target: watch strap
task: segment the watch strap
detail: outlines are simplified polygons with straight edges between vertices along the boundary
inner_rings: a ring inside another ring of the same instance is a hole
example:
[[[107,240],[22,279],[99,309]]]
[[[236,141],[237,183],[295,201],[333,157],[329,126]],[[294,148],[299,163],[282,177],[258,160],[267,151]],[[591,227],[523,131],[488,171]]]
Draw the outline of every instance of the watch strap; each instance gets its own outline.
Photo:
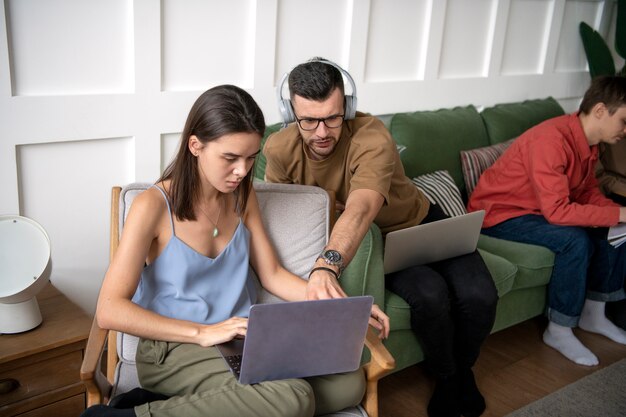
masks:
[[[330,268],[324,267],[316,267],[312,269],[309,274],[309,279],[315,271],[322,270],[327,271],[333,274],[338,281],[339,279],[339,275],[337,272]]]

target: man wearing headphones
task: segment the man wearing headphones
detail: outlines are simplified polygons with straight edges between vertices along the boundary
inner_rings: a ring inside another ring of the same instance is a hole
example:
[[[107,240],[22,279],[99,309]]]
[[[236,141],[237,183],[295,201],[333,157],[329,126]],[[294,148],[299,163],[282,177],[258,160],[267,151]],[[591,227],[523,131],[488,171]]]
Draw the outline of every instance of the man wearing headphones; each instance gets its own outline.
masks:
[[[286,127],[268,138],[263,151],[267,159],[266,181],[314,185],[335,192],[339,207],[343,212],[336,222],[327,245],[311,270],[308,298],[326,298],[344,293],[339,283],[342,270],[352,259],[372,222],[376,223],[384,233],[447,217],[439,206],[430,203],[406,176],[395,143],[380,119],[356,111],[356,94],[354,82],[348,73],[332,62],[319,58],[315,58],[296,67],[281,80],[278,89],[279,108]],[[427,364],[437,381],[428,409],[429,416],[479,416],[485,410],[485,402],[476,385],[472,369],[483,342],[491,330],[495,316],[497,293],[492,279],[480,255],[476,252],[429,265],[413,267],[386,276],[386,287],[406,300],[411,308],[411,324],[422,344]],[[288,75],[290,100],[282,98],[282,87]],[[342,73],[352,86],[352,95],[345,95]]]

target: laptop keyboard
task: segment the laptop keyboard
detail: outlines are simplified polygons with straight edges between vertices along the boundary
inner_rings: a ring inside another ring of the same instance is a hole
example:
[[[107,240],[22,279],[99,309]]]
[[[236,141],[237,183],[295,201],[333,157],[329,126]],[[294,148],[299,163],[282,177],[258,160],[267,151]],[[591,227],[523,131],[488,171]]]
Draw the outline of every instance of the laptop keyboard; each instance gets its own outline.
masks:
[[[240,371],[241,363],[242,359],[242,355],[238,354],[236,355],[230,355],[225,357],[225,359],[233,371],[236,375],[239,375]]]

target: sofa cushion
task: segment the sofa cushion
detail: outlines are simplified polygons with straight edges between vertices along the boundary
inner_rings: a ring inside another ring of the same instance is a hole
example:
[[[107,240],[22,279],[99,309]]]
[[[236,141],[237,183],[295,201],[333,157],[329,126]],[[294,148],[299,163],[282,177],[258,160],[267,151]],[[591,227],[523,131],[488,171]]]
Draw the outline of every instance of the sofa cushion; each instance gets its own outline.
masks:
[[[135,364],[135,357],[138,344],[139,340],[139,337],[125,333],[119,332],[117,334],[117,349],[119,360],[126,363],[131,364]]]
[[[439,205],[446,214],[450,216],[458,216],[466,213],[460,192],[454,181],[448,172],[444,170],[440,170],[432,173],[426,174],[413,178],[412,181],[417,187],[428,199],[432,203]]]
[[[510,140],[497,144],[470,150],[465,150],[460,152],[461,162],[464,181],[468,198],[471,194],[476,186],[480,177],[485,170],[490,167],[509,146],[515,139]]]
[[[550,279],[554,262],[554,253],[545,247],[500,239],[481,234],[479,238],[478,247],[491,253],[505,258],[517,267],[518,272],[512,289],[519,289],[543,286],[547,285]]]
[[[508,103],[500,104],[484,109],[480,114],[484,123],[489,139],[489,144],[497,144],[518,136],[531,127],[540,123],[545,120],[565,114],[564,110],[554,98],[550,97],[543,99],[529,100],[517,103]]]
[[[411,330],[410,317],[410,307],[400,296],[388,290],[385,290],[385,312],[388,316],[390,320],[390,331],[403,330]]]
[[[259,152],[255,159],[254,168],[254,178],[261,180],[264,180],[266,165],[266,158],[263,152]],[[267,126],[261,143],[261,149],[262,149],[268,137],[272,134],[279,131],[282,127],[282,123],[278,123],[271,125]]]
[[[110,398],[123,394],[139,386],[140,385],[135,362],[130,363],[122,361],[117,363],[114,379],[115,377]]]
[[[484,124],[475,107],[471,106],[410,113],[398,113],[393,116],[390,123],[390,132],[395,141],[401,145],[406,146],[406,150],[400,154],[406,175],[411,178],[438,170],[447,170],[463,194],[465,188],[462,173],[459,152],[463,150],[486,146],[490,144]]]
[[[511,291],[514,285],[516,276],[518,272],[518,267],[506,259],[500,256],[491,253],[483,249],[478,249],[478,250],[486,265],[491,275],[497,290],[499,298]]]
[[[316,259],[323,249],[327,241],[330,228],[330,196],[320,187],[291,184],[280,184],[266,183],[255,181],[254,186],[263,222],[269,239],[272,243],[281,265],[294,274],[304,278],[308,277],[309,272]],[[307,231],[304,233],[293,231]]]

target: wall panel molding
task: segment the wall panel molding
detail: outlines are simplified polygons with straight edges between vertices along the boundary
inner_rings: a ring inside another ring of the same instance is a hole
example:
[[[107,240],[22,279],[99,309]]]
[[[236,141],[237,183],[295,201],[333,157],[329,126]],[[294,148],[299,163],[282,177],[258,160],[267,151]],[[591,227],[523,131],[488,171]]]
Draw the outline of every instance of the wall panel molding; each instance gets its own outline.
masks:
[[[448,79],[483,77],[487,75],[489,58],[491,53],[492,38],[494,33],[496,10],[493,6],[495,0],[474,0],[470,2],[462,0],[448,0],[444,25],[441,60],[439,66],[439,78]]]
[[[596,29],[600,23],[601,7],[602,3],[593,1],[583,0],[570,0],[565,3],[559,36],[554,67],[554,71],[559,72],[583,71],[587,69],[587,64],[579,33],[579,23],[582,21],[592,22],[591,25]]]
[[[544,68],[553,20],[553,9],[554,3],[548,2],[541,2],[534,0],[511,0],[506,28],[503,56],[501,67],[501,75],[539,74],[544,72]],[[531,24],[534,30],[527,30]]]
[[[5,9],[12,74],[12,92],[14,96],[60,95],[94,93],[103,94],[128,93],[134,90],[134,60],[133,17],[131,0],[110,0],[106,2],[95,0],[72,0],[56,1],[34,0],[5,0]]]
[[[409,0],[402,0],[402,7],[398,7],[398,2],[390,2],[383,0],[372,0],[370,9],[366,64],[364,78],[366,82],[408,81],[420,79],[420,69],[425,65],[422,61],[425,56],[423,52],[428,34],[428,23],[425,2],[417,2]],[[399,41],[403,43],[403,48],[389,47]]]
[[[252,0],[232,0],[228,2],[213,0],[182,2],[174,0],[162,0],[161,28],[162,50],[163,91],[195,91],[205,89],[209,86],[227,83],[233,83],[245,88],[252,88],[254,76],[254,53],[256,18],[256,2]]]
[[[278,4],[276,42],[274,53],[276,60],[276,71],[275,78],[276,82],[281,79],[282,74],[301,62],[317,56],[332,60],[344,67],[349,69],[349,52],[344,48],[348,47],[351,31],[351,25],[345,23],[351,19],[351,0],[319,0],[315,2],[315,7],[311,7],[311,2],[307,0],[280,0]]]
[[[509,24],[509,15],[512,0],[502,0],[494,2],[495,9],[493,13],[493,17],[494,19],[491,43],[491,53],[487,68],[487,77],[500,75],[503,61],[503,56],[505,52],[505,41],[507,37],[507,33]]]

